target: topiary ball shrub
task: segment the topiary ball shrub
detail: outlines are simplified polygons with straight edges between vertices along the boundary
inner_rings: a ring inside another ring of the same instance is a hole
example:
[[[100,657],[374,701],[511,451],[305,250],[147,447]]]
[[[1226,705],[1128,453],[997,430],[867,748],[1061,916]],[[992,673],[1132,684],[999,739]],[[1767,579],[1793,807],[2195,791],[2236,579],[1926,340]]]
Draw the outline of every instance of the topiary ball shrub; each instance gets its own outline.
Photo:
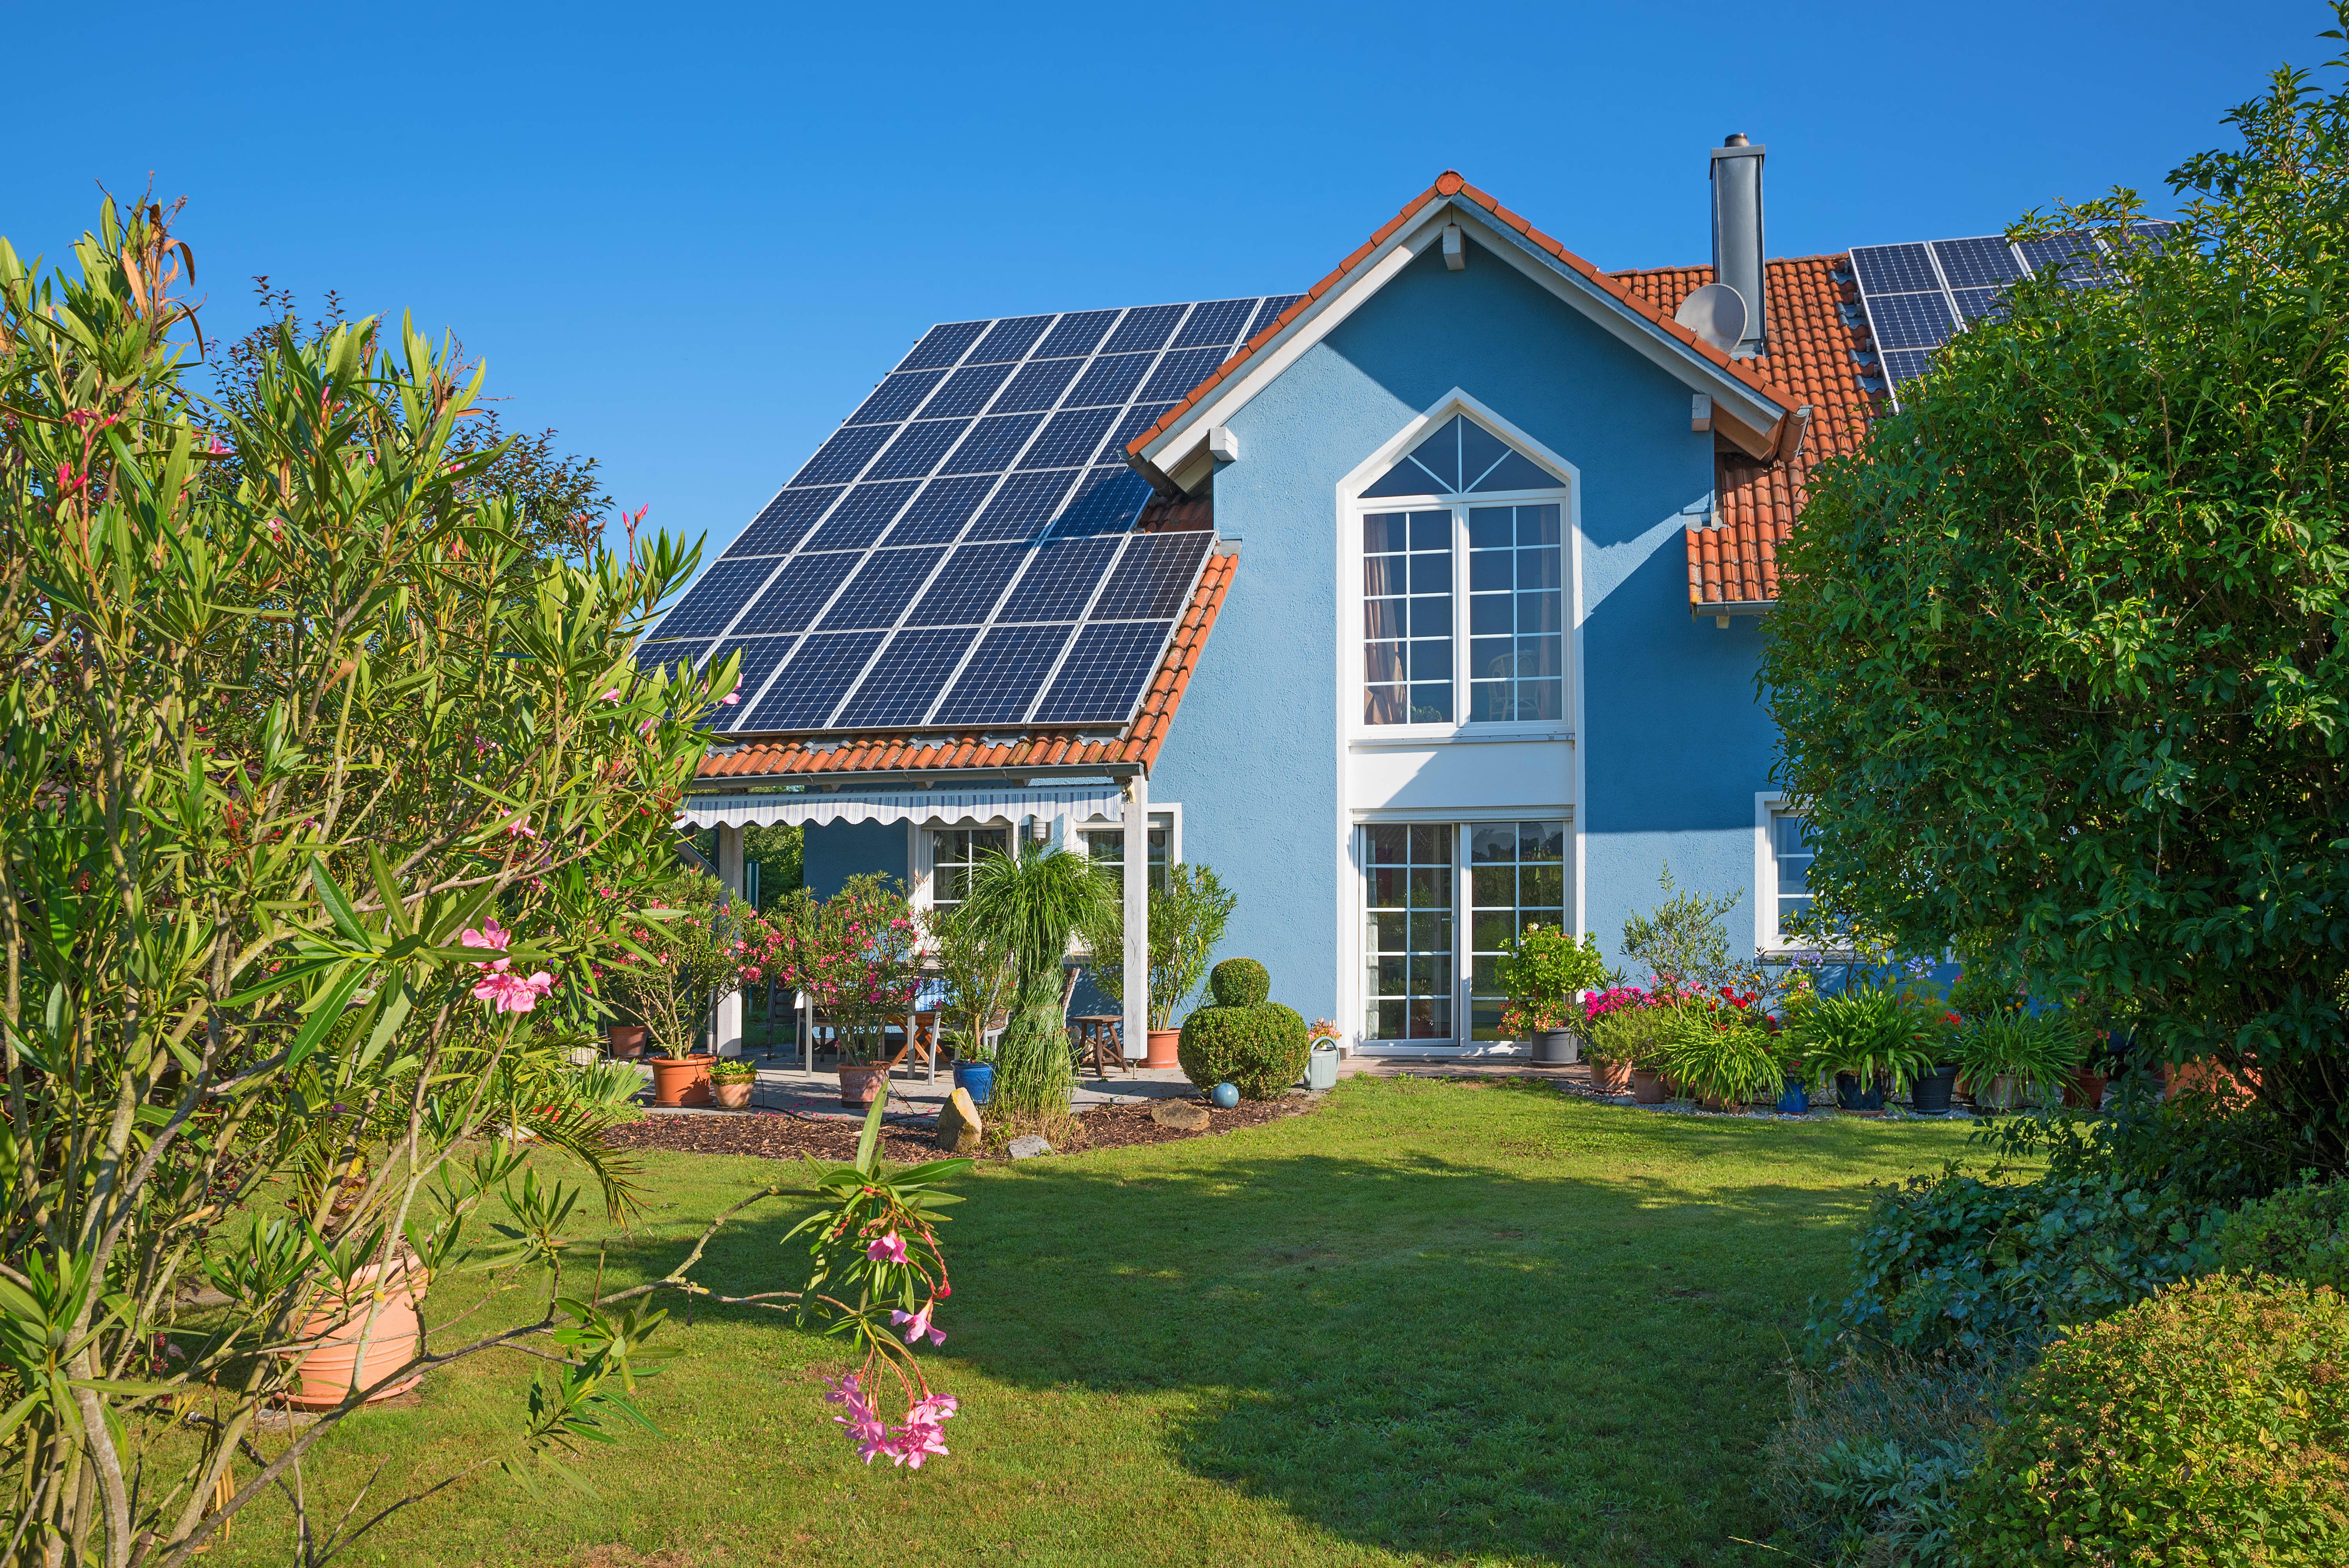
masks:
[[[2323,1565],[2349,1563],[2349,1304],[2339,1294],[2279,1279],[2220,1274],[2183,1284],[2057,1340],[2009,1398],[2006,1421],[1989,1437],[1959,1505],[1958,1559],[1985,1568],[2075,1563]]]
[[[1216,1006],[1226,1007],[1247,1007],[1264,1003],[1269,995],[1270,984],[1268,972],[1261,963],[1251,958],[1237,957],[1217,964],[1210,973],[1209,986]]]
[[[1293,1008],[1268,1001],[1270,976],[1263,965],[1253,959],[1235,958],[1216,965],[1209,981],[1217,1005],[1195,1009],[1183,1024],[1177,1060],[1189,1081],[1203,1091],[1227,1080],[1246,1098],[1259,1100],[1277,1099],[1302,1076],[1310,1047],[1305,1021]]]

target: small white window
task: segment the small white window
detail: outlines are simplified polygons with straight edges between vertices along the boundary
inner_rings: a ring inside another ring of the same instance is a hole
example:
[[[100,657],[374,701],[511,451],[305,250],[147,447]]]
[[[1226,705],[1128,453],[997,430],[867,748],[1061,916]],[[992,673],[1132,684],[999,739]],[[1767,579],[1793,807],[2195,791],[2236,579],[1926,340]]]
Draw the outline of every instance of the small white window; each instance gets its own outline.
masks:
[[[1781,944],[1790,939],[1785,935],[1795,919],[1808,914],[1814,902],[1806,883],[1813,855],[1806,818],[1792,812],[1775,810],[1771,814],[1771,850],[1774,875],[1772,882],[1774,933]]]
[[[1123,826],[1082,829],[1081,836],[1087,854],[1098,871],[1122,882],[1124,856],[1124,830]],[[1167,889],[1174,819],[1171,813],[1151,813],[1149,820],[1149,886],[1161,893]]]
[[[988,853],[1009,853],[1009,832],[1002,828],[933,830],[931,846],[931,903],[940,912],[954,908],[968,897],[971,873],[981,857]]]

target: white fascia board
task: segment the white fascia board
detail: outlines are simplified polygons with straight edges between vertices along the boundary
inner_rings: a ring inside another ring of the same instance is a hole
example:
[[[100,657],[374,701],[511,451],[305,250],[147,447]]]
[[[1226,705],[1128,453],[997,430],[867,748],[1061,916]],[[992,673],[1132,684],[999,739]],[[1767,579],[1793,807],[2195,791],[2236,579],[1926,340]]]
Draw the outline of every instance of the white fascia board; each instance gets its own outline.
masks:
[[[1493,253],[1692,389],[1710,394],[1722,410],[1764,432],[1791,412],[1661,331],[1615,297],[1507,228],[1494,224],[1482,209],[1454,197],[1437,201],[1414,226],[1399,231],[1358,266],[1354,275],[1321,296],[1251,359],[1240,373],[1143,447],[1142,461],[1169,477],[1192,467],[1203,455],[1208,428],[1230,423],[1232,416],[1425,250],[1439,245],[1445,222],[1458,222]]]

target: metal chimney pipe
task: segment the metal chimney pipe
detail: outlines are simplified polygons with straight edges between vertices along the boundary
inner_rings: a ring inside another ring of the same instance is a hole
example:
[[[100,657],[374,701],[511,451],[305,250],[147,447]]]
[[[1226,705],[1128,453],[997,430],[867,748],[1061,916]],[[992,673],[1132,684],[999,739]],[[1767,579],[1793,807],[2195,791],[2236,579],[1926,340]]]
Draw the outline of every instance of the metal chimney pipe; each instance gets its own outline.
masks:
[[[1746,331],[1731,353],[1738,358],[1763,354],[1766,341],[1763,223],[1763,165],[1765,147],[1750,144],[1744,133],[1733,133],[1710,155],[1714,278],[1736,291],[1746,304]]]

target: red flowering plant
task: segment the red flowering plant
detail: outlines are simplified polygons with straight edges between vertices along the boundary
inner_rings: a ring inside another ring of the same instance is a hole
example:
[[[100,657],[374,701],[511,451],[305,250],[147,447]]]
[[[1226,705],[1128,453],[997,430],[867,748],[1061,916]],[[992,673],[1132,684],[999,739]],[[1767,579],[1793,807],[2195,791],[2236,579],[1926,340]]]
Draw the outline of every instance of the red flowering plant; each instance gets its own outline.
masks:
[[[879,874],[849,878],[837,893],[819,903],[802,887],[776,919],[775,956],[784,978],[835,1026],[844,1060],[866,1064],[882,1057],[886,1026],[907,1018],[922,983],[918,927],[899,884]]]
[[[688,1054],[709,1008],[720,997],[762,978],[773,965],[778,938],[757,911],[740,900],[729,900],[721,884],[704,873],[692,873],[663,891],[663,907],[645,911],[642,921],[618,935],[619,952],[592,966],[601,994],[642,1021],[657,1047],[673,1059]]]

